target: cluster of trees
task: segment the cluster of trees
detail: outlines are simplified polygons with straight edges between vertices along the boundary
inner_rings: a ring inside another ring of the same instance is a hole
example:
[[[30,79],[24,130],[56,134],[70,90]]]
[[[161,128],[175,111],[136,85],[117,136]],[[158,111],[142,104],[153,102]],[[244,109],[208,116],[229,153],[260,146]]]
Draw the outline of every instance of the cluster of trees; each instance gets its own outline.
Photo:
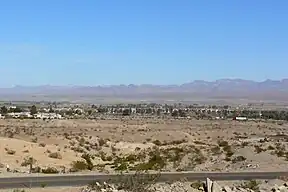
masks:
[[[240,112],[241,116],[244,116],[248,118],[256,119],[260,118],[265,119],[282,120],[284,120],[288,121],[288,111],[281,110],[267,110],[259,112],[260,111],[249,110],[245,110]]]
[[[14,108],[15,107],[11,108],[7,108],[6,106],[2,106],[0,109],[0,114],[2,115],[6,115],[8,113],[19,113],[24,112],[23,108],[21,108],[17,106]],[[37,107],[35,105],[31,105],[33,106],[29,107],[30,114],[32,115],[37,114],[38,110],[37,112]]]

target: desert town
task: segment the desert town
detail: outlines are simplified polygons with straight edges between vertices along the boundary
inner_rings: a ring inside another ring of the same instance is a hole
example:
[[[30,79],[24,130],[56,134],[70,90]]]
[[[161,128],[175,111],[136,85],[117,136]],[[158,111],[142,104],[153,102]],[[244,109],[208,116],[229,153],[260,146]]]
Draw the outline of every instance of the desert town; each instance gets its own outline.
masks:
[[[285,108],[281,109],[254,108],[250,105],[242,106],[204,106],[194,105],[186,106],[180,103],[172,105],[146,104],[133,105],[121,104],[115,106],[67,104],[63,105],[34,103],[24,106],[19,104],[7,105],[3,104],[1,108],[0,131],[0,169],[2,175],[52,174],[83,173],[96,172],[106,174],[139,171],[149,171],[180,172],[184,171],[207,172],[280,171],[285,170],[288,165],[288,128],[287,118],[288,112]],[[241,182],[238,187],[244,184]]]

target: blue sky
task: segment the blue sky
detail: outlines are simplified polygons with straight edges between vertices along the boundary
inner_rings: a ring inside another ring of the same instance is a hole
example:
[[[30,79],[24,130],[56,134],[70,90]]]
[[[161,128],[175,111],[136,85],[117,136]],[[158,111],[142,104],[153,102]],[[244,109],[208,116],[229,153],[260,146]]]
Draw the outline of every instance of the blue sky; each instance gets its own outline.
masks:
[[[288,0],[273,1],[269,0],[216,0],[195,1],[191,0],[108,0],[51,0],[47,1],[31,0],[11,0],[0,2],[0,65],[1,69],[0,86],[4,87],[16,85],[40,85],[44,84],[59,85],[69,85],[73,84],[82,85],[135,84],[149,83],[160,84],[178,84],[192,81],[197,79],[206,80],[213,80],[223,78],[240,78],[260,81],[266,79],[281,79],[288,76]]]

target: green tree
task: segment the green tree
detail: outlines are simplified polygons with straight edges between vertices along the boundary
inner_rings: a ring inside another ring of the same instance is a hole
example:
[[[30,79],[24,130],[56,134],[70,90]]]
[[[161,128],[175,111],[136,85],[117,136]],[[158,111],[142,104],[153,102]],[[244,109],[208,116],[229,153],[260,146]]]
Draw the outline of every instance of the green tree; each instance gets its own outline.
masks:
[[[33,115],[37,114],[37,108],[34,104],[30,109],[30,114]]]
[[[51,104],[49,108],[49,113],[54,113],[55,111],[54,112],[53,108]]]
[[[8,113],[8,108],[7,110],[6,106],[2,106],[0,110],[1,114],[3,115]]]

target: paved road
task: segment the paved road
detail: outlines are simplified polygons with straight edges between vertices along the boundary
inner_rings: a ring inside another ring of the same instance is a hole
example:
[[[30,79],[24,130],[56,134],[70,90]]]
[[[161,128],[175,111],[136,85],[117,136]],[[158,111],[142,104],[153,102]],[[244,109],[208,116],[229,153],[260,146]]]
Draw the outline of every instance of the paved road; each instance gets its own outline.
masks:
[[[86,185],[92,182],[98,181],[100,182],[112,180],[119,176],[112,174],[106,175],[106,174],[72,175],[68,174],[64,175],[34,176],[30,176],[22,177],[24,176],[14,177],[0,177],[0,188],[29,188],[42,187],[44,184],[46,187],[67,186],[81,186]],[[279,178],[280,176],[284,176],[288,177],[288,172],[245,172],[223,173],[209,172],[205,173],[185,172],[179,172],[175,173],[161,173],[159,180],[159,182],[167,181],[171,181],[180,179],[185,178],[189,181],[198,180],[204,180],[208,177],[214,180],[241,180],[262,179],[266,180]]]

